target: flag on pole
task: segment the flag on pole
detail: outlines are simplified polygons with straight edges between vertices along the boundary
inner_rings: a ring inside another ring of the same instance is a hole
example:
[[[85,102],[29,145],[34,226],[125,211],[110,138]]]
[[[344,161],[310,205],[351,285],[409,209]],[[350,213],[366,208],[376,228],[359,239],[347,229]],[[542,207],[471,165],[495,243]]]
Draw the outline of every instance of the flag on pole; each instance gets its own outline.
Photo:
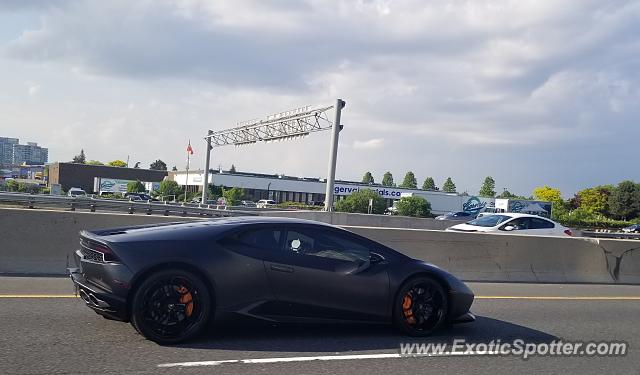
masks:
[[[191,145],[190,144],[190,139],[188,145],[188,146],[186,150],[189,154],[193,154],[194,153]]]

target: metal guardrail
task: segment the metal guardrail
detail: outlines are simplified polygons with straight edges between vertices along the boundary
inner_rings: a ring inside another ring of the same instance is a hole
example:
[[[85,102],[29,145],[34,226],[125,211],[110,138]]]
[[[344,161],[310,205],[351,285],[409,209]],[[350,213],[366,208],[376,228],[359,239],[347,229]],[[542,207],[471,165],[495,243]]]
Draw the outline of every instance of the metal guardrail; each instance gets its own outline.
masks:
[[[614,232],[592,231],[583,231],[582,234],[585,237],[597,238],[620,239],[633,239],[640,240],[640,233],[634,233]]]
[[[134,213],[143,213],[148,215],[157,214],[168,216],[222,217],[235,216],[256,216],[255,212],[239,210],[230,210],[223,206],[169,203],[129,201],[97,198],[91,197],[74,197],[37,194],[28,194],[0,192],[0,203],[18,205],[28,208],[61,208],[73,211],[77,209],[89,210],[90,212],[103,211]]]

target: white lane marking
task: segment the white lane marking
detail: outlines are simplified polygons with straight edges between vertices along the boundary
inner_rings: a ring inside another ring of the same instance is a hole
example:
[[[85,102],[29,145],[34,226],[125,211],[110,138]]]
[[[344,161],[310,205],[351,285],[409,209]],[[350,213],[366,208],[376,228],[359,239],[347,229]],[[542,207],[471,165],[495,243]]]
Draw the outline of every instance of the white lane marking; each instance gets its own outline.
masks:
[[[430,353],[414,355],[404,355],[397,353],[363,354],[359,355],[338,355],[318,356],[296,357],[267,358],[205,361],[170,363],[160,364],[156,367],[168,368],[166,367],[188,367],[211,366],[216,366],[226,364],[254,364],[277,363],[320,361],[358,360],[367,359],[393,359],[408,358],[431,357],[471,356],[496,355],[500,353],[496,351],[473,351],[453,352],[441,353]]]

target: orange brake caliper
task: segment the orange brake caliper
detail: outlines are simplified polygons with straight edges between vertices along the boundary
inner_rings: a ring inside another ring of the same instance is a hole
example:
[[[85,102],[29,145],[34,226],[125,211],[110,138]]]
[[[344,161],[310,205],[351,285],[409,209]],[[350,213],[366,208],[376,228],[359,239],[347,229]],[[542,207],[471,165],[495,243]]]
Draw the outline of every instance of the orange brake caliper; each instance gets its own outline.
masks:
[[[177,291],[181,294],[181,296],[179,300],[180,302],[186,305],[185,310],[185,314],[188,318],[192,315],[193,311],[193,300],[192,295],[186,287],[182,286],[180,286]]]
[[[412,304],[412,299],[408,294],[404,296],[403,301],[403,312],[407,322],[410,324],[415,324],[415,320],[412,309],[411,310]]]

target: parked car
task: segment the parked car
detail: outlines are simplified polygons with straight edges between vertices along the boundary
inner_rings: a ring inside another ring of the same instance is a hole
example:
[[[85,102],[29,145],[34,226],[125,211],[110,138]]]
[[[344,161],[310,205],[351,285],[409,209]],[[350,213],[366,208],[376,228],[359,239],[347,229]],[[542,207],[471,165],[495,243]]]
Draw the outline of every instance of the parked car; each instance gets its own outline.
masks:
[[[247,316],[273,322],[363,322],[395,325],[398,330],[410,336],[425,336],[448,324],[471,322],[475,319],[469,310],[474,298],[473,292],[452,274],[421,260],[413,259],[384,245],[338,227],[322,223],[291,218],[235,217],[210,221],[157,224],[80,232],[80,248],[73,254],[77,267],[69,269],[72,280],[85,304],[99,314],[108,318],[128,322],[144,337],[161,344],[173,344],[190,339],[205,331],[214,316]],[[99,336],[99,326],[90,333]]]
[[[87,197],[87,193],[82,189],[73,187],[68,190],[67,195],[70,197]]]
[[[242,200],[241,203],[242,206],[247,207],[257,207],[257,203],[252,201],[244,200]]]
[[[157,202],[160,200],[155,199],[148,194],[146,193],[135,193],[133,192],[129,193],[129,192],[124,194],[124,198],[127,198],[132,201],[143,201],[147,202],[149,201],[153,202]]]
[[[468,221],[474,218],[474,215],[470,213],[462,211],[457,211],[459,212],[450,212],[443,215],[438,216],[434,219],[439,220],[463,221]]]
[[[277,204],[274,200],[270,200],[264,199],[263,200],[259,200],[257,203],[257,208],[267,208],[275,206]]]
[[[501,213],[483,216],[465,223],[455,225],[446,229],[447,231],[464,232],[481,232],[508,233],[528,235],[568,236],[574,235],[571,230],[551,220],[536,215],[515,213]]]
[[[622,227],[622,232],[627,233],[640,233],[640,224],[633,224],[633,225],[623,228]]]

